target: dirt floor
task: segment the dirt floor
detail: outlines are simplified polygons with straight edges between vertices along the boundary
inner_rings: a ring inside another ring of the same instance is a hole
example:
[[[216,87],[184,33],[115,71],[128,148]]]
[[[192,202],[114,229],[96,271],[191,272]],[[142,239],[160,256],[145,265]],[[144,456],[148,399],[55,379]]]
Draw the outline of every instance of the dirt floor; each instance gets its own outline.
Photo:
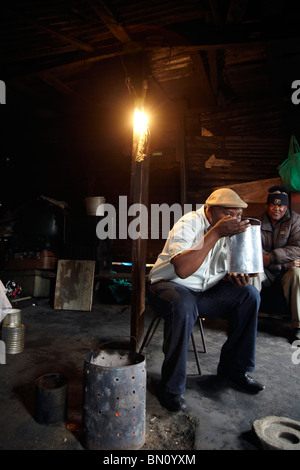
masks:
[[[195,430],[195,419],[187,413],[183,412],[175,413],[170,413],[162,407],[157,404],[156,400],[148,400],[146,422],[146,442],[142,449],[145,450],[171,450],[194,450]]]
[[[130,311],[128,307],[113,305],[103,305],[95,307],[92,312],[55,311],[46,301],[37,300],[22,309],[22,320],[26,326],[26,344],[23,352],[18,354],[7,354],[5,364],[0,366],[0,380],[1,386],[0,399],[0,449],[5,450],[66,450],[83,450],[82,437],[82,394],[84,357],[91,351],[99,349],[99,345],[110,343],[124,346],[129,339]],[[195,419],[186,412],[172,413],[163,408],[156,397],[154,389],[155,379],[147,378],[146,407],[146,439],[142,450],[172,449],[189,450],[194,449]],[[68,378],[68,412],[66,425],[48,426],[35,422],[35,392],[34,381],[43,374],[54,372],[62,374]],[[160,350],[160,345],[155,346],[155,341],[148,358],[149,362],[156,363],[156,347]]]
[[[104,343],[127,344],[130,338],[130,307],[125,305],[97,304],[88,312],[54,310],[47,301],[37,300],[22,307],[22,321],[26,327],[24,352],[18,354],[8,354],[6,364],[0,364],[0,450],[84,450],[82,439],[82,396],[84,359],[87,354],[102,347]],[[283,416],[300,421],[299,390],[299,364],[292,361],[293,348],[288,339],[289,322],[279,319],[260,318],[258,329],[256,378],[266,383],[266,390],[257,396],[250,396],[237,390],[216,376],[216,370],[221,347],[226,338],[226,325],[223,321],[203,322],[208,353],[201,355],[201,340],[199,332],[195,329],[194,334],[199,350],[202,374],[198,376],[192,346],[189,351],[186,394],[187,410],[173,414],[162,407],[155,393],[155,387],[159,381],[163,355],[162,351],[163,321],[159,326],[149,347],[145,353],[147,372],[146,411],[146,437],[144,446],[139,450],[152,451],[174,451],[183,452],[203,450],[260,450],[260,446],[252,432],[253,420],[270,415]],[[40,424],[35,421],[35,379],[43,375],[54,372],[62,374],[68,378],[68,412],[66,425],[50,426]],[[153,314],[147,311],[146,328]]]

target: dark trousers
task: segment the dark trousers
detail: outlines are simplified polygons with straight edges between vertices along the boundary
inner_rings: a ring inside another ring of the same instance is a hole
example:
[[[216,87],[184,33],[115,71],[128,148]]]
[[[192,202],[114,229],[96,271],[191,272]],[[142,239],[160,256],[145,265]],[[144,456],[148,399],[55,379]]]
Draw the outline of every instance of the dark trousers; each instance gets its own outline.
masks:
[[[205,292],[196,292],[171,281],[161,281],[149,286],[147,290],[148,301],[153,311],[164,319],[164,340],[163,344],[164,360],[162,366],[162,383],[166,392],[177,394],[181,394],[185,392],[187,352],[190,336],[199,313],[202,318],[217,318],[224,317],[228,319],[228,334],[227,339],[221,349],[220,358],[218,368],[224,371],[232,369],[251,373],[254,369],[258,311],[260,303],[260,296],[257,290],[251,285],[244,287],[238,287],[228,282],[222,281]]]

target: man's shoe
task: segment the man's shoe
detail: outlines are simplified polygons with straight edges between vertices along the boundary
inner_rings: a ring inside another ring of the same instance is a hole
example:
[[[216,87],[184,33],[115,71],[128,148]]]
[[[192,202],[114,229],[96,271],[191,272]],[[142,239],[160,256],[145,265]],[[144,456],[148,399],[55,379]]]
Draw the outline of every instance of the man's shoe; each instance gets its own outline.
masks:
[[[258,382],[246,373],[238,371],[225,371],[227,372],[218,371],[218,375],[229,379],[245,391],[249,393],[255,394],[265,389],[265,385],[262,384]]]
[[[170,393],[164,392],[162,398],[161,402],[162,406],[163,406],[170,411],[178,411],[186,409],[186,405],[184,396],[182,395],[175,395]]]

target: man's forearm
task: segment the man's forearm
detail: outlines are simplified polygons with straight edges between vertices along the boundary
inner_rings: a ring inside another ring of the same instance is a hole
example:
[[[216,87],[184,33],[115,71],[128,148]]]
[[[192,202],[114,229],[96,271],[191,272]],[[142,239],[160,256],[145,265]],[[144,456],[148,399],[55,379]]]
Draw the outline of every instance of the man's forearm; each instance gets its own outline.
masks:
[[[173,258],[172,263],[173,263],[176,275],[181,278],[184,279],[188,277],[194,273],[202,264],[208,254],[213,247],[219,239],[217,232],[212,229],[206,233],[201,241],[194,247],[181,253]]]

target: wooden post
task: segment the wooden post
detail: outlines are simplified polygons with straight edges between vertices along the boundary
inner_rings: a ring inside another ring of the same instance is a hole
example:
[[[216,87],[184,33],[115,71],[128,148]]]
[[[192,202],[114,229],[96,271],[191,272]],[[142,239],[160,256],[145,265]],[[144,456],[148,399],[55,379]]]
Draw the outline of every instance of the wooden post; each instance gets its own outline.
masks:
[[[140,237],[132,240],[132,281],[131,304],[131,349],[138,350],[142,340],[144,329],[145,297],[145,269],[146,261],[147,239]],[[131,203],[148,206],[149,178],[149,158],[148,154],[149,136],[148,134],[142,137],[133,133],[133,145],[131,175]],[[140,235],[143,231],[142,223],[147,223],[147,237],[148,235],[148,216],[146,221],[143,217],[140,217]]]
[[[179,111],[178,122],[177,142],[176,149],[177,159],[180,163],[180,173],[181,195],[181,202],[182,210],[184,210],[184,206],[187,201],[187,196],[188,174],[188,169],[186,151],[186,138],[185,123],[184,108],[182,105]]]

